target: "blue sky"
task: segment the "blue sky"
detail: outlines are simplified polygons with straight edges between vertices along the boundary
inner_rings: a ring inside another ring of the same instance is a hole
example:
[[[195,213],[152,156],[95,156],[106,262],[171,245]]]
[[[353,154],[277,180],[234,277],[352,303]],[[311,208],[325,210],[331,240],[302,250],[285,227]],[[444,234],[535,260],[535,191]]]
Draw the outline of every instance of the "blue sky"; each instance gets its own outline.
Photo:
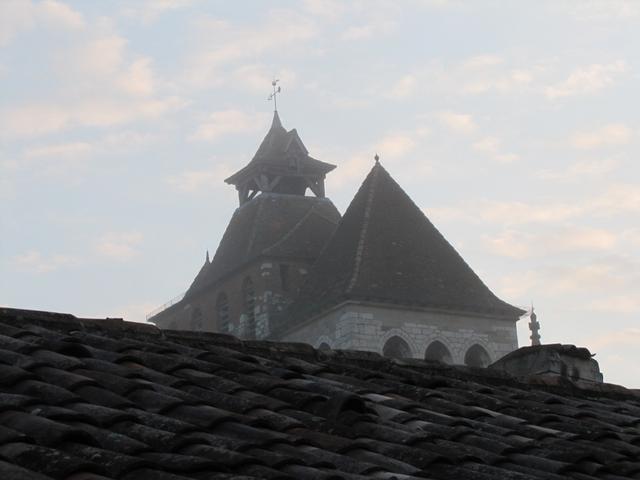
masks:
[[[536,304],[544,342],[578,343],[597,353],[606,380],[640,388],[640,169],[637,160],[640,149],[640,2],[612,0],[463,2],[442,0],[368,1],[245,1],[149,0],[111,2],[0,0],[0,303],[8,306],[61,311],[88,316],[119,316],[142,322],[146,313],[184,291],[203,262],[206,250],[213,252],[237,203],[235,191],[222,180],[249,161],[269,126],[273,105],[266,101],[273,75],[281,80],[280,114],[286,128],[296,128],[313,156],[339,166],[327,179],[327,194],[343,212],[379,153],[383,164],[495,293],[515,305]],[[528,344],[526,321],[520,321],[520,344]]]

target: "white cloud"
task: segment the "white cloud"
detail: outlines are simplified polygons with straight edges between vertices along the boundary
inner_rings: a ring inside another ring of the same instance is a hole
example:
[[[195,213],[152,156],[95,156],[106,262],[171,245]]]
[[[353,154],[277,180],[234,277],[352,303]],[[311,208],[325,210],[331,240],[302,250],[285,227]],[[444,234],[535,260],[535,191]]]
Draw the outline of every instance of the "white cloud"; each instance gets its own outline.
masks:
[[[89,99],[84,98],[67,104],[36,104],[26,105],[12,109],[0,110],[0,136],[11,138],[30,137],[60,131],[74,126],[89,127],[106,127],[129,123],[136,120],[157,118],[168,112],[181,108],[185,105],[184,101],[176,97],[168,97],[160,99],[144,99],[128,101],[107,96],[103,98]]]
[[[583,180],[585,178],[594,178],[599,179],[603,176],[613,171],[619,164],[617,160],[610,158],[576,162],[561,170],[543,170],[537,173],[537,176],[542,179],[570,182]]]
[[[564,227],[556,229],[538,231],[534,233],[509,229],[497,235],[486,235],[482,238],[484,246],[492,253],[497,255],[521,259],[533,257],[546,257],[550,255],[565,253],[573,253],[579,251],[610,251],[618,245],[620,236],[613,232],[603,229],[579,227]]]
[[[155,22],[160,16],[166,13],[177,10],[187,8],[195,4],[197,0],[147,0],[142,2],[130,2],[125,8],[122,13],[128,17],[140,19],[143,23],[148,24]]]
[[[40,251],[32,250],[25,253],[17,255],[13,260],[13,264],[19,269],[31,273],[41,274],[51,272],[63,268],[76,266],[80,264],[79,260],[76,256],[61,254],[55,254],[48,256],[43,255]]]
[[[473,149],[486,154],[496,161],[503,163],[510,163],[519,159],[519,155],[512,153],[505,153],[501,151],[502,142],[499,138],[488,136],[490,137],[485,137],[476,142],[472,145]]]
[[[415,91],[418,84],[418,78],[414,75],[408,74],[399,79],[391,88],[387,95],[392,98],[396,98],[399,99],[408,97],[412,95]]]
[[[137,254],[137,248],[143,240],[143,235],[139,232],[112,232],[104,234],[96,243],[95,250],[98,254],[116,260],[129,260]]]
[[[65,4],[51,0],[46,0],[36,3],[29,0],[2,0],[0,4],[0,47],[8,45],[16,35],[24,31],[30,30],[40,25],[56,29],[81,29],[85,27],[85,20],[81,14]]]
[[[592,149],[609,146],[623,145],[629,143],[632,137],[632,129],[621,123],[612,124],[606,125],[599,129],[587,132],[580,132],[573,135],[570,140],[570,144],[577,149]]]
[[[400,133],[396,134],[391,134],[384,137],[376,146],[376,150],[382,158],[395,158],[402,157],[414,149],[416,144],[413,138],[407,134]]]
[[[472,133],[478,128],[471,114],[458,113],[449,111],[444,111],[437,114],[437,116],[441,123],[450,129],[459,133],[468,134]]]
[[[264,113],[247,113],[239,110],[232,109],[214,112],[202,123],[198,127],[194,133],[189,138],[192,140],[215,141],[224,136],[249,132],[258,132],[263,131],[268,122],[268,114]]]
[[[640,298],[635,294],[631,294],[627,295],[614,295],[592,301],[587,304],[588,309],[603,312],[622,314],[640,314]],[[634,339],[640,349],[640,331],[626,340]],[[618,336],[614,336],[616,340],[620,340]],[[609,339],[609,334],[604,337]],[[629,335],[628,331],[624,334]],[[618,341],[618,345],[622,342]]]
[[[619,60],[609,64],[594,64],[577,69],[570,74],[567,79],[560,83],[547,87],[545,91],[547,97],[553,99],[577,95],[582,95],[594,93],[614,84],[618,77],[628,69],[625,61]]]
[[[295,48],[304,49],[306,43],[318,34],[318,29],[315,23],[309,18],[296,12],[287,10],[273,10],[267,19],[258,26],[239,26],[223,20],[208,18],[198,20],[197,37],[198,46],[188,61],[188,66],[185,74],[187,82],[192,86],[210,88],[215,85],[220,85],[225,82],[223,65],[247,59],[254,60],[261,57],[269,50],[280,49],[285,44],[290,51]]]
[[[86,142],[74,142],[72,143],[56,144],[29,148],[25,151],[24,156],[26,158],[51,157],[63,157],[67,158],[72,157],[83,156],[89,154],[93,149],[91,144]]]
[[[225,178],[231,175],[234,171],[227,165],[219,165],[211,169],[205,170],[193,170],[182,172],[180,174],[167,178],[167,182],[176,189],[185,192],[194,193],[203,191],[207,192],[212,190],[215,186],[219,184],[221,178]]]
[[[60,27],[70,29],[81,29],[85,27],[85,21],[83,15],[67,5],[63,3],[51,0],[46,0],[37,4],[38,14],[41,18],[43,22],[46,22],[56,27]]]

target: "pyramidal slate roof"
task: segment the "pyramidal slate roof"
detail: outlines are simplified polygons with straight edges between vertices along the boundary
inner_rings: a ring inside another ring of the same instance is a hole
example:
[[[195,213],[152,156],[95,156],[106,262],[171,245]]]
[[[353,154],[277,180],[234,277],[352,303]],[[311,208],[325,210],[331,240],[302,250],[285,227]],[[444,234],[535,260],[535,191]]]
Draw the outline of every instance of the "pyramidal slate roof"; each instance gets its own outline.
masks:
[[[382,166],[377,161],[349,206],[333,236],[317,260],[292,309],[291,318],[298,321],[348,299],[361,300],[485,313],[513,318],[523,315],[524,311],[510,305],[496,297]]]
[[[307,197],[292,195],[262,193],[236,210],[233,215],[211,262],[205,262],[186,294],[187,297],[214,283],[224,276],[262,255],[292,259],[315,260],[333,233],[340,219],[340,215],[333,203],[325,198]]]
[[[0,478],[10,480],[199,480],[256,479],[363,480],[369,478],[405,480],[420,479],[447,480],[615,480],[640,478],[640,392],[605,384],[589,384],[558,377],[532,376],[520,380],[492,370],[450,366],[419,360],[390,360],[371,352],[316,350],[305,344],[245,341],[223,334],[161,330],[149,324],[125,322],[119,319],[80,319],[73,315],[0,308]]]
[[[226,183],[235,184],[239,182],[246,176],[269,167],[288,171],[292,157],[297,160],[297,174],[325,174],[334,169],[335,165],[320,161],[309,156],[308,151],[302,142],[295,128],[288,131],[283,127],[277,111],[275,111],[271,127],[259,147],[251,162],[240,170],[225,180]]]

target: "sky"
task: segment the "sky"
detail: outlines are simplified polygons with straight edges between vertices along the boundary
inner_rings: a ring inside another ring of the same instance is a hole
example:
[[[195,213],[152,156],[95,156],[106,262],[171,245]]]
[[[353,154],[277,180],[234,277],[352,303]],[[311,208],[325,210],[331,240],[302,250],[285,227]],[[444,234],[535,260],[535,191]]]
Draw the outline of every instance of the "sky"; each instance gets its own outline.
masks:
[[[607,381],[640,389],[640,2],[616,0],[538,1],[373,0],[359,1],[264,1],[130,0],[124,1],[0,0],[0,305],[142,321],[147,313],[185,291],[204,261],[207,248],[213,254],[237,203],[236,191],[222,180],[248,163],[270,125],[274,105],[267,100],[273,78],[280,79],[279,114],[286,129],[296,128],[312,156],[338,166],[327,178],[327,194],[343,213],[379,153],[383,165],[486,283],[499,297],[522,308],[535,304],[543,342],[585,345],[595,354]],[[529,344],[527,320],[519,321],[519,344]]]

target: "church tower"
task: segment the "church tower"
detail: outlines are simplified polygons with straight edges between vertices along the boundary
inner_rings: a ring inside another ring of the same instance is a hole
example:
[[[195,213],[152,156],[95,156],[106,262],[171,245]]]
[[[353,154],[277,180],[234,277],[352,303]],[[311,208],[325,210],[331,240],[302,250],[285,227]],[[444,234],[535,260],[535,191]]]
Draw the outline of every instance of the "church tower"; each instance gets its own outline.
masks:
[[[293,301],[308,272],[340,221],[340,214],[330,200],[325,197],[325,177],[335,166],[312,158],[295,129],[287,131],[283,126],[276,109],[270,129],[250,162],[224,181],[236,187],[239,197],[239,206],[233,214],[216,252],[210,262],[208,257],[182,300],[148,319],[163,328],[217,331],[232,334],[240,338],[259,339],[269,336],[272,332],[273,319],[279,316]]]

